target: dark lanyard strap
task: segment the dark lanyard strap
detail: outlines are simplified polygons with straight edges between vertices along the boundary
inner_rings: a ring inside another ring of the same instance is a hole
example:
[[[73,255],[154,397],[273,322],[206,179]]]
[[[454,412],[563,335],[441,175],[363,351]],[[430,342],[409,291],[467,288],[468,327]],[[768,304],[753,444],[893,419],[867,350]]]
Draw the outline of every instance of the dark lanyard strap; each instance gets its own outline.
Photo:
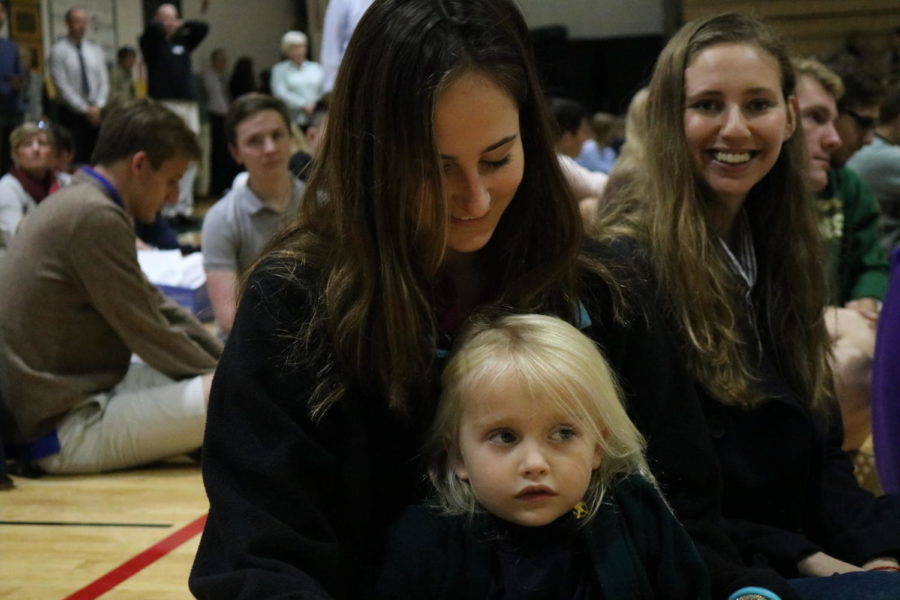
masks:
[[[84,166],[80,170],[93,178],[100,183],[107,192],[112,200],[119,206],[124,209],[124,204],[120,195],[111,182],[91,168],[92,167]]]

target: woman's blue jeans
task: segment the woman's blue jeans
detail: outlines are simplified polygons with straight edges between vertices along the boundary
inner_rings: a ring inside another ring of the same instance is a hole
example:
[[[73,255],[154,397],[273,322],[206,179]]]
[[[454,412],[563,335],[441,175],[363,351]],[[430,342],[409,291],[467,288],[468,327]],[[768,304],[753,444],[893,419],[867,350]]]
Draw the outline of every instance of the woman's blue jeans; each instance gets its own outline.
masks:
[[[803,600],[900,600],[900,572],[884,571],[865,571],[834,575],[830,577],[816,577],[792,579],[788,582]]]

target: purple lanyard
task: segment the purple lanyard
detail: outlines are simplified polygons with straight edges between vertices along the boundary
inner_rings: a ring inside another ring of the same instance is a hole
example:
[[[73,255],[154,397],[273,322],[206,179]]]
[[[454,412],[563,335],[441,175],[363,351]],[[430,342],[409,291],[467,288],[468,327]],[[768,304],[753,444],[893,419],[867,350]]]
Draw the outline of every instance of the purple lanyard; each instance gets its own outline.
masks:
[[[80,170],[92,177],[101,184],[115,203],[124,209],[124,204],[120,195],[111,182],[98,173],[89,166],[83,166]]]

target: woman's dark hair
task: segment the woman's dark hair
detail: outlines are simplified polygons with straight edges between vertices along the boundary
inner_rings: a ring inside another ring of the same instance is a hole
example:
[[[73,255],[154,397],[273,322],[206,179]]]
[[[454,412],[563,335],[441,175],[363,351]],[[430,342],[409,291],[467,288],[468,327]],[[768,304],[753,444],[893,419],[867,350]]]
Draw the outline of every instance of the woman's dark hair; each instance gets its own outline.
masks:
[[[442,300],[435,288],[446,252],[445,236],[449,212],[442,189],[440,164],[433,129],[436,99],[459,75],[475,72],[489,77],[510,95],[519,107],[520,131],[526,165],[523,180],[487,246],[480,253],[493,300],[517,309],[574,314],[582,223],[554,156],[548,113],[536,75],[525,22],[511,0],[376,0],[361,20],[344,55],[330,103],[329,128],[308,185],[302,215],[273,243],[274,257],[286,259],[267,263],[286,265],[282,274],[290,280],[298,263],[312,265],[323,274],[323,296],[312,321],[297,333],[298,357],[329,365],[309,403],[313,417],[319,417],[353,385],[375,386],[398,412],[407,412],[432,367],[436,334],[435,306]],[[330,356],[312,358],[330,347]]]

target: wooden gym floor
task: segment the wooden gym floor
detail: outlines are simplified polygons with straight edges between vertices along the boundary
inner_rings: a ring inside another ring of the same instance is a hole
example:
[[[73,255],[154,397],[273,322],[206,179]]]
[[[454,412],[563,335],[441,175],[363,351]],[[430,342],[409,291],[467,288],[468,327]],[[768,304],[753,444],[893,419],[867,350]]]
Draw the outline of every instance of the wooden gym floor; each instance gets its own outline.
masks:
[[[16,488],[0,492],[0,599],[5,600],[120,600],[191,599],[187,579],[209,506],[202,484],[199,466],[184,457],[148,467],[103,475],[50,476],[34,479],[13,476]],[[199,220],[216,199],[199,196],[195,201],[195,214]],[[180,232],[181,243],[199,246],[199,229]],[[214,324],[206,325],[215,332]]]
[[[132,600],[191,598],[186,582],[208,508],[198,466],[185,460],[169,462],[140,469],[100,475],[80,476],[47,476],[37,479],[14,477],[16,488],[0,493],[0,598],[13,600],[89,600],[94,598]]]

